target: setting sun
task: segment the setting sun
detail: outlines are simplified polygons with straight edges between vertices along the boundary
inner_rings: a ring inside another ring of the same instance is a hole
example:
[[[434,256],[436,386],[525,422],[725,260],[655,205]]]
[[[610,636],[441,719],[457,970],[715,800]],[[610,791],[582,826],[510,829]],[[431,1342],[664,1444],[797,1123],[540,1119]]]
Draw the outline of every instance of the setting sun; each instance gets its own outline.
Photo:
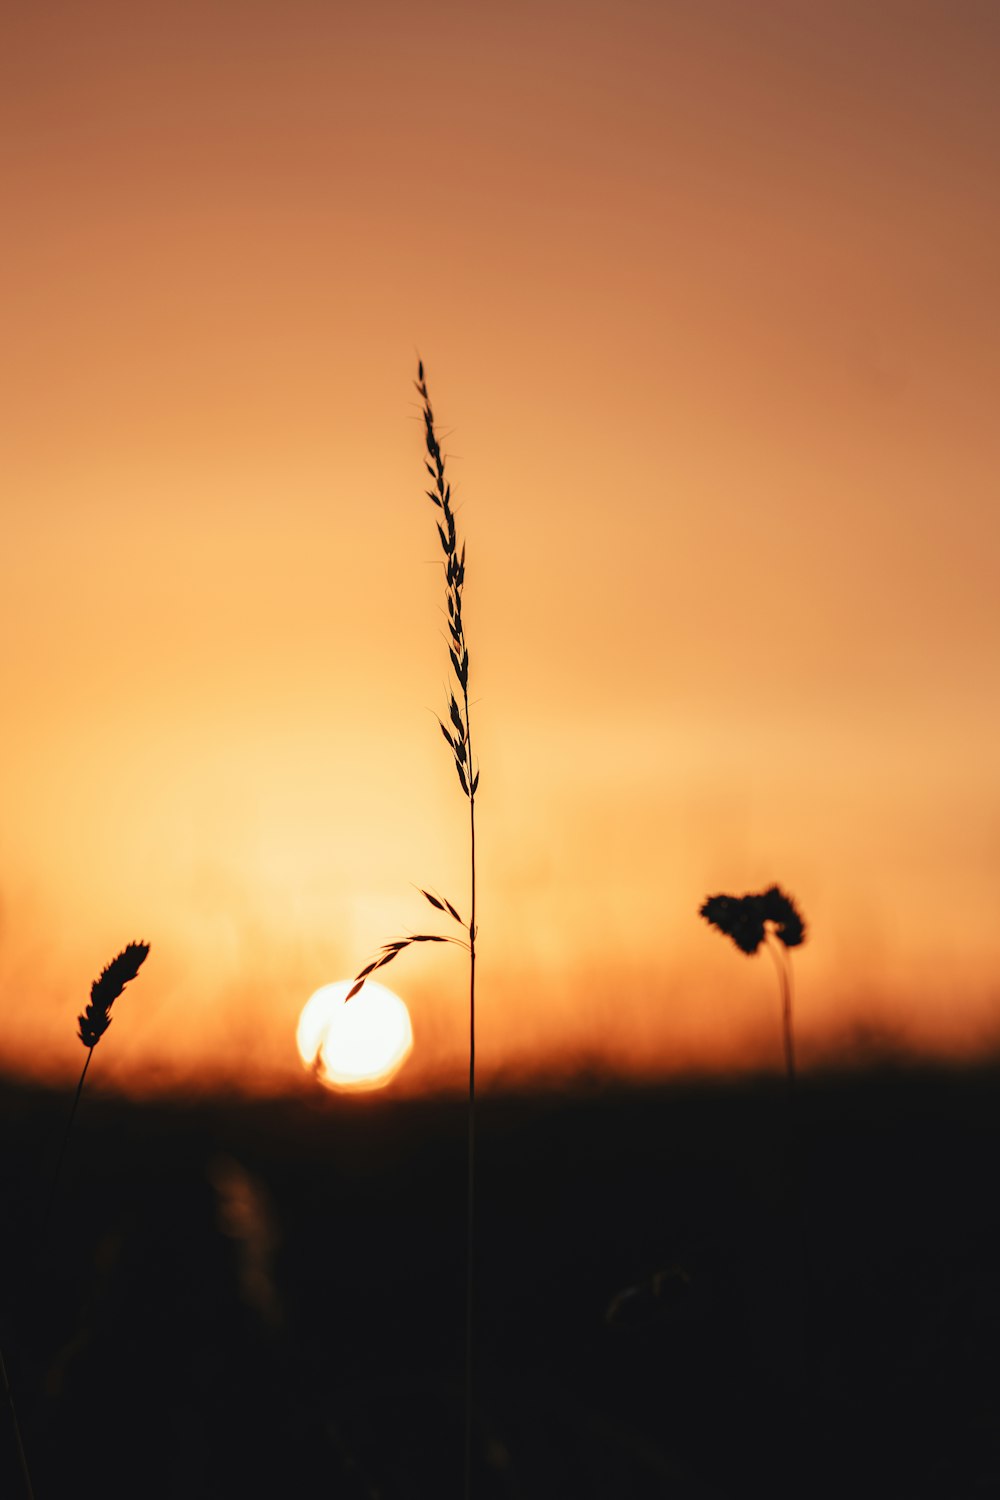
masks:
[[[312,995],[300,1014],[295,1038],[304,1066],[315,1073],[321,1082],[334,1089],[376,1089],[388,1083],[405,1061],[414,1045],[412,1027],[407,1007],[400,997],[384,986],[369,980],[350,1002],[344,1003],[352,981],[341,981],[325,985]]]

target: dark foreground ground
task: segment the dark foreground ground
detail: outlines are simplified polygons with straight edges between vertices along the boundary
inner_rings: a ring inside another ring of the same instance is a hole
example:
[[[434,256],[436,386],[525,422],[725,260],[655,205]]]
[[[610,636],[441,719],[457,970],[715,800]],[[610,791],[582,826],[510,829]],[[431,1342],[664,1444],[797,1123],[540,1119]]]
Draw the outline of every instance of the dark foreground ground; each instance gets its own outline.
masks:
[[[808,1079],[799,1094],[794,1154],[788,1151],[788,1110],[780,1083],[484,1099],[478,1115],[478,1290],[475,1491],[480,1500],[663,1497],[1000,1497],[1000,1078],[996,1073],[892,1072]],[[462,1494],[465,1114],[463,1105],[317,1097],[309,1103],[138,1105],[85,1095],[42,1254],[29,1254],[68,1098],[1,1089],[3,1219],[0,1333],[17,1392],[38,1500],[78,1494],[149,1499],[253,1496],[458,1497]],[[0,1407],[0,1496],[21,1495],[8,1414]]]

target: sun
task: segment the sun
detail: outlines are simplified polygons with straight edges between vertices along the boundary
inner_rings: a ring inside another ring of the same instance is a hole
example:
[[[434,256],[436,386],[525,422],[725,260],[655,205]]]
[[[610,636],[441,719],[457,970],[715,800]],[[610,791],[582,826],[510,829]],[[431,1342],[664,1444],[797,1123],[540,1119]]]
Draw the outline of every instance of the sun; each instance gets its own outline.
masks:
[[[369,980],[349,1003],[344,1003],[353,981],[340,981],[324,985],[312,995],[301,1012],[296,1033],[297,1049],[305,1066],[327,1087],[340,1090],[364,1090],[384,1087],[400,1069],[413,1047],[413,1032],[408,1010],[401,998],[382,984]]]

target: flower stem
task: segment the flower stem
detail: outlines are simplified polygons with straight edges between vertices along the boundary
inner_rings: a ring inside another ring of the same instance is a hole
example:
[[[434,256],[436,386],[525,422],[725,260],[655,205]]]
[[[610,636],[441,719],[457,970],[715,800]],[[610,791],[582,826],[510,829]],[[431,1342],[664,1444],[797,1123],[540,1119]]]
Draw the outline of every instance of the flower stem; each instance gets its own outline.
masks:
[[[789,959],[785,949],[768,931],[766,935],[767,946],[775,963],[781,992],[783,1037],[785,1065],[790,1097],[794,1099],[796,1082],[796,1077],[792,1012],[792,979]]]

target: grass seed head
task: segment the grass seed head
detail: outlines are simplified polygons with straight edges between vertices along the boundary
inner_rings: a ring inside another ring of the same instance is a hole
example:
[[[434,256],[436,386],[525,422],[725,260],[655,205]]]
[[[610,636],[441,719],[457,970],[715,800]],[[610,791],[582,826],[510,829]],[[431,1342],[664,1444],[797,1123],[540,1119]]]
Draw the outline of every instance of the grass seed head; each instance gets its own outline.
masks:
[[[130,942],[102,971],[91,987],[90,1001],[78,1019],[80,1040],[86,1048],[93,1048],[111,1023],[110,1010],[113,1002],[122,992],[126,984],[135,978],[149,951],[149,944],[142,942]]]

